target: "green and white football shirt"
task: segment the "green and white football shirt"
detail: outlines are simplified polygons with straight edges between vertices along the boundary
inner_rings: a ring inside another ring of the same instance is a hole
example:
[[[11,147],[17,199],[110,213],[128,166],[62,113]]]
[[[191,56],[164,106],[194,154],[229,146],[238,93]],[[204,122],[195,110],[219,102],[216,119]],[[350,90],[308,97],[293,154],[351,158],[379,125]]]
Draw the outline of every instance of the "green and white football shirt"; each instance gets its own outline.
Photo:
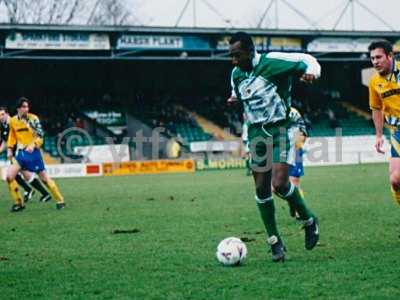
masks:
[[[299,77],[304,74],[313,74],[317,79],[320,75],[321,68],[316,59],[310,55],[301,53],[287,53],[271,52],[271,53],[259,55],[257,52],[252,62],[254,69],[250,72],[245,72],[236,67],[233,70],[231,76],[232,96],[243,102],[244,108],[248,121],[252,124],[259,123],[270,124],[287,119],[290,110],[291,102],[291,93],[292,81],[294,77]]]

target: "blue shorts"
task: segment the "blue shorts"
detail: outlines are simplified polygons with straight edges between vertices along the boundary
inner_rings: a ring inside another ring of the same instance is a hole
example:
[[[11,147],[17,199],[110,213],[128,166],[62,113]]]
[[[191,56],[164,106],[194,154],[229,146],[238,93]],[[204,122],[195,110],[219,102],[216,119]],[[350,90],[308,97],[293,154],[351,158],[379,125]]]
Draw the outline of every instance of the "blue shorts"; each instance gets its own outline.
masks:
[[[396,130],[391,130],[391,136],[390,140],[391,146],[391,157],[400,157],[400,129],[394,129]]]
[[[289,176],[293,177],[297,177],[298,178],[304,176],[304,171],[303,162],[296,162],[295,165],[289,165]]]
[[[33,149],[35,150],[31,153],[30,153],[25,150],[21,150],[17,152],[17,154],[15,158],[22,170],[26,170],[32,172],[38,173],[45,170],[45,168],[41,153],[39,149]]]
[[[304,150],[301,148],[300,148],[296,150],[296,156],[295,160],[294,165],[289,164],[289,176],[298,178],[304,176],[304,172],[303,161]]]

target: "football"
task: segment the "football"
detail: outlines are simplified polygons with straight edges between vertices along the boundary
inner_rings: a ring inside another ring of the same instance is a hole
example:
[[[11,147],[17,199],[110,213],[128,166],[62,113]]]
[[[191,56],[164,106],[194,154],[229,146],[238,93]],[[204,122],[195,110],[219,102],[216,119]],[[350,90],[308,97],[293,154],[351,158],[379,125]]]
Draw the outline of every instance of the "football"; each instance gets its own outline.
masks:
[[[244,242],[238,238],[234,237],[228,237],[221,241],[218,245],[217,249],[216,256],[219,262],[226,266],[236,266],[242,264],[246,258],[247,254],[247,248]]]

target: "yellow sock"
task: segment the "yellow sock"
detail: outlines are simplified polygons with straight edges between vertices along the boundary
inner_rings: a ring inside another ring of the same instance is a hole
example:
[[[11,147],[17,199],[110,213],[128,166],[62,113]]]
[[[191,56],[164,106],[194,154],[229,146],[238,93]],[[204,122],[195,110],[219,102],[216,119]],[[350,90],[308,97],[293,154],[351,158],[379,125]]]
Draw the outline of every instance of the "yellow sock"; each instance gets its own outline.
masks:
[[[17,205],[19,205],[24,206],[24,202],[23,199],[20,194],[19,189],[18,182],[17,184],[16,180],[14,180],[10,182],[9,181],[8,185],[11,196]]]
[[[395,201],[400,205],[400,190],[397,190],[397,191],[393,189],[395,188],[391,187],[392,196]]]
[[[50,178],[46,184],[57,203],[64,203],[64,198],[60,192],[55,182],[51,179]]]

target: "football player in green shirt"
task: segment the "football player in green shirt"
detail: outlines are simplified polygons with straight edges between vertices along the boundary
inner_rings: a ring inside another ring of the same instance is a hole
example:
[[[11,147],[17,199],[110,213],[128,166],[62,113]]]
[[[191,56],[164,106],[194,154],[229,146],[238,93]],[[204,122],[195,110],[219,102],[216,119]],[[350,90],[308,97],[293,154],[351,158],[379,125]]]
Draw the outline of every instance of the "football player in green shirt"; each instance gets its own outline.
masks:
[[[283,53],[273,52],[266,54],[260,54],[256,52],[253,41],[249,35],[243,32],[238,32],[231,37],[229,51],[234,67],[231,74],[232,93],[227,103],[238,101],[242,102],[249,126],[248,131],[248,138],[250,149],[252,170],[255,183],[256,194],[255,198],[268,236],[267,241],[271,248],[273,261],[285,261],[285,247],[277,227],[275,216],[275,210],[271,188],[271,183],[276,193],[282,198],[288,201],[295,209],[304,223],[305,235],[305,249],[310,250],[316,246],[319,238],[319,231],[318,220],[314,213],[308,208],[300,191],[296,186],[290,183],[288,174],[290,141],[287,130],[291,105],[291,90],[292,82],[296,77],[307,82],[312,82],[320,76],[321,68],[316,59],[310,55],[299,53]]]

